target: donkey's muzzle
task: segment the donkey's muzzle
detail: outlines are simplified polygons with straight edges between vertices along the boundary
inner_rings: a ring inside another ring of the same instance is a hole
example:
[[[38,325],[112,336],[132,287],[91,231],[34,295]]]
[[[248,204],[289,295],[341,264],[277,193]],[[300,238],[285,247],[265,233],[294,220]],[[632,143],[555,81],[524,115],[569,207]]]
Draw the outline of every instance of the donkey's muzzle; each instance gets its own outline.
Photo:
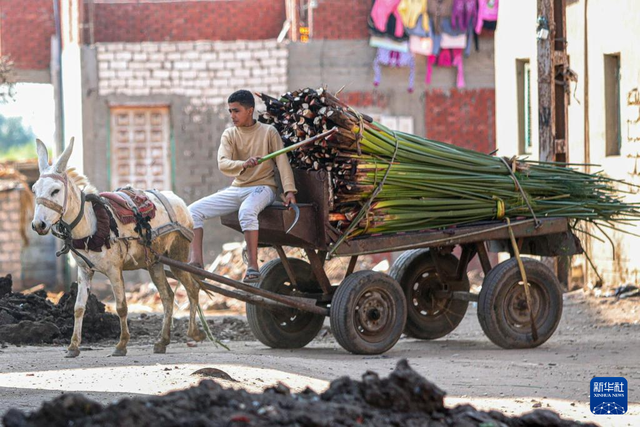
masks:
[[[33,221],[32,224],[32,229],[38,233],[40,235],[46,235],[49,231],[49,226],[46,222],[42,221]]]

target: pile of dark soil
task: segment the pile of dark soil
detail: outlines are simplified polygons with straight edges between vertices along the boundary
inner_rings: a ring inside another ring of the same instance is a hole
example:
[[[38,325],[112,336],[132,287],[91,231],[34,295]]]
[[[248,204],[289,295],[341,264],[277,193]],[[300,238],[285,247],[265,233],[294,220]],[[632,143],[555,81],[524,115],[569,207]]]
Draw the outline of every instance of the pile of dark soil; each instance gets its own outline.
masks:
[[[12,278],[11,274],[8,274],[8,275],[4,277],[0,277],[0,298],[7,294],[11,292],[12,286]]]
[[[10,275],[0,278],[0,341],[12,344],[68,344],[73,332],[74,318],[74,308],[77,292],[77,282],[72,284],[70,292],[65,293],[56,305],[47,299],[47,294],[43,290],[29,294],[11,293],[12,282]],[[82,338],[83,343],[95,343],[105,340],[113,340],[119,338],[120,330],[119,318],[114,314],[105,312],[105,305],[98,300],[96,296],[90,293],[87,302],[83,321]],[[235,317],[225,317],[207,320],[213,334],[221,340],[236,341],[251,341],[255,340],[246,320]],[[152,343],[156,341],[162,326],[162,314],[141,314],[129,316],[128,321],[132,343]],[[173,318],[172,335],[172,342],[183,342],[187,340],[188,318]]]
[[[230,341],[254,341],[255,339],[246,320],[239,317],[226,316],[224,317],[207,318],[207,322],[212,333],[216,337],[221,340]],[[163,314],[154,313],[148,314],[142,313],[140,314],[133,314],[129,316],[129,328],[131,336],[131,343],[140,344],[152,343],[156,341],[162,327]],[[173,318],[171,338],[172,343],[180,343],[188,340],[187,336],[189,317]]]
[[[43,290],[29,294],[11,293],[11,275],[0,279],[0,342],[19,344],[68,343],[73,333],[74,317],[74,308],[77,292],[77,283],[72,284],[70,292],[64,294],[57,305],[47,300],[47,293]],[[95,342],[105,339],[111,339],[119,337],[120,331],[120,322],[116,315],[105,312],[105,306],[94,295],[90,293],[87,301],[83,323],[82,338],[83,342]]]
[[[105,407],[78,394],[64,395],[43,404],[40,410],[29,414],[16,409],[9,410],[3,417],[5,427],[74,426],[240,426],[421,426],[442,427],[446,426],[521,427],[558,427],[586,425],[561,419],[556,413],[545,410],[537,410],[519,417],[509,417],[497,411],[481,412],[467,404],[448,409],[443,404],[444,392],[411,369],[406,360],[402,360],[388,378],[380,378],[375,372],[366,372],[360,382],[344,377],[333,381],[327,391],[319,395],[309,389],[297,394],[291,394],[289,389],[282,384],[268,389],[262,394],[251,394],[242,390],[225,389],[211,380],[204,380],[196,387],[160,396],[126,399]]]

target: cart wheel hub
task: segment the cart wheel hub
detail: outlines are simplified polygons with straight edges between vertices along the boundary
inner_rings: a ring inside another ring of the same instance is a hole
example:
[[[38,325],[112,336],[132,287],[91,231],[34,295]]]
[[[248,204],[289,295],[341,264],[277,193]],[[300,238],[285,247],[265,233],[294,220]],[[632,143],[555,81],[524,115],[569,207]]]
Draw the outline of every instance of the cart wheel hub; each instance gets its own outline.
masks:
[[[376,310],[376,308],[369,310],[369,312],[367,314],[370,319],[375,321],[380,319],[381,315],[377,308]]]
[[[409,304],[413,305],[415,311],[426,317],[441,315],[446,310],[450,300],[437,295],[438,291],[444,291],[448,290],[446,285],[441,282],[436,272],[430,269],[419,276],[411,289],[409,297]]]
[[[522,284],[515,284],[507,294],[505,300],[507,317],[512,325],[518,327],[525,326],[529,327],[530,323],[529,305],[527,304],[526,295]],[[531,303],[534,319],[537,319],[541,313],[539,289],[535,286],[531,286]]]
[[[385,328],[389,322],[390,311],[388,295],[377,292],[366,292],[360,299],[357,311],[357,319],[361,332],[365,334],[376,334]]]

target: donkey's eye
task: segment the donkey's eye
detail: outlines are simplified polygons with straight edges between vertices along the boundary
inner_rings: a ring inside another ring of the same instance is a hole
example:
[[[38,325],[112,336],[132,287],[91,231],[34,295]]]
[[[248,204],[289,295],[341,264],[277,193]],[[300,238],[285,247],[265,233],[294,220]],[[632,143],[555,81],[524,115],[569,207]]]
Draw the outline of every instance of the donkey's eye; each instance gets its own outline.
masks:
[[[58,189],[56,189],[52,191],[51,195],[52,197],[58,194],[60,190]]]

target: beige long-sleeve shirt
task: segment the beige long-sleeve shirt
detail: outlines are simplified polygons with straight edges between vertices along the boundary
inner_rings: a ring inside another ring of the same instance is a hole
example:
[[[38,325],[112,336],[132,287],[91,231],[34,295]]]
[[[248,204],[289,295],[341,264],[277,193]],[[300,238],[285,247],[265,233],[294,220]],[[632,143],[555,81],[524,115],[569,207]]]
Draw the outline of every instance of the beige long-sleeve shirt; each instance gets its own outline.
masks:
[[[255,167],[243,170],[243,164],[248,159],[255,156],[262,157],[283,148],[283,142],[276,129],[272,126],[257,122],[252,127],[232,127],[225,130],[221,138],[221,142],[218,152],[218,165],[221,172],[226,175],[235,178],[231,186],[244,187],[266,185],[277,191],[274,166],[277,165],[284,191],[296,193],[295,184],[291,167],[285,154],[260,164]]]

